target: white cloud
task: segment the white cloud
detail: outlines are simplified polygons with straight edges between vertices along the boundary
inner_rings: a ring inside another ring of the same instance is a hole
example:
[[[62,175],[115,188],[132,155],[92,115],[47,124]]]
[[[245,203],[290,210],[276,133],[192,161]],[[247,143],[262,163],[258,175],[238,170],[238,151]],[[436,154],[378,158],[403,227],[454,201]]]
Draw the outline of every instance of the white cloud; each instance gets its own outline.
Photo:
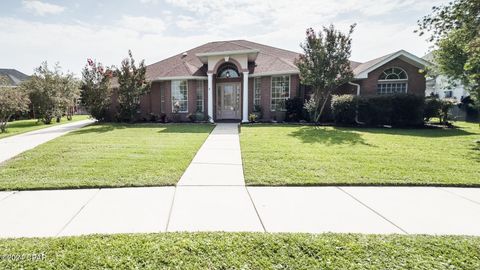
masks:
[[[166,26],[163,20],[159,19],[140,16],[139,17],[123,15],[125,16],[122,16],[121,25],[131,30],[141,33],[160,33],[165,30]]]
[[[158,0],[141,0],[139,1],[143,4],[158,4]]]
[[[157,17],[133,16],[126,15],[113,19],[110,23],[92,24],[86,21],[72,20],[72,23],[44,23],[12,18],[0,18],[0,48],[5,51],[16,52],[2,56],[2,64],[16,68],[29,73],[45,59],[52,63],[59,61],[63,67],[79,74],[87,58],[95,58],[105,64],[118,64],[126,55],[128,49],[132,49],[135,59],[145,59],[147,64],[155,62],[210,41],[234,39],[245,39],[295,51],[300,51],[299,43],[304,40],[306,27],[314,27],[317,31],[324,25],[332,23],[340,29],[346,31],[351,23],[359,23],[353,35],[353,49],[352,60],[366,61],[400,49],[405,49],[419,56],[425,53],[429,45],[423,39],[412,32],[415,27],[418,14],[428,14],[430,6],[444,0],[423,1],[415,0],[345,0],[340,4],[333,0],[305,0],[296,4],[286,0],[239,0],[235,1],[211,0],[207,1],[167,0],[171,4],[162,6]],[[409,12],[413,12],[417,15],[408,17]],[[92,15],[104,15],[100,13]]]
[[[57,14],[63,12],[65,9],[65,7],[36,0],[23,0],[22,3],[23,7],[28,10],[28,11],[37,15],[43,16],[49,14]]]

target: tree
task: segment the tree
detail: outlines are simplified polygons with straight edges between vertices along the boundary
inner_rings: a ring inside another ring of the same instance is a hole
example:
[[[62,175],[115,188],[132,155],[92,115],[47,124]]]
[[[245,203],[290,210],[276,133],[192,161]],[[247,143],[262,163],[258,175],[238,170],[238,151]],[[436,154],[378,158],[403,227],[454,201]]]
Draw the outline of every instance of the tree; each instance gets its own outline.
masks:
[[[140,105],[140,97],[150,91],[150,84],[146,82],[146,67],[143,59],[137,68],[130,49],[128,52],[129,58],[127,58],[122,61],[120,69],[116,69],[116,75],[118,79],[119,88],[118,89],[118,100],[119,104],[120,120],[129,122],[134,121]]]
[[[323,32],[319,32],[318,36],[312,28],[307,28],[305,41],[300,45],[304,53],[299,58],[296,64],[300,71],[300,78],[302,83],[312,87],[314,100],[313,121],[318,122],[330,97],[333,90],[337,87],[352,80],[353,78],[353,73],[351,69],[349,60],[351,53],[351,38],[355,25],[350,26],[349,34],[345,34],[335,29],[333,25],[328,27],[323,27]]]
[[[477,107],[480,109],[480,18],[480,1],[476,0],[456,0],[442,6],[434,6],[431,13],[418,22],[418,31],[419,35],[430,34],[428,41],[433,43],[437,49],[434,51],[434,60],[439,73],[446,75],[451,81],[460,80],[468,90],[471,95],[475,98]]]
[[[74,106],[75,106],[79,96],[79,87],[78,82],[74,77],[72,73],[65,74],[61,71],[60,67],[57,63],[52,71],[49,68],[47,62],[43,62],[41,66],[36,69],[34,75],[32,75],[30,79],[22,83],[21,86],[28,94],[31,101],[32,110],[37,119],[41,120],[46,124],[50,124],[53,118],[57,118],[57,122],[65,114],[71,114]]]
[[[101,63],[98,63],[88,58],[87,63],[82,72],[81,93],[81,103],[94,118],[101,121],[103,120],[107,120],[108,116],[108,109],[111,103],[111,92],[110,84],[113,73],[111,69],[105,69]]]
[[[28,96],[23,90],[22,88],[14,87],[8,87],[0,76],[0,133],[6,132],[7,125],[12,116],[17,113],[22,112],[28,111],[30,100],[29,102]]]

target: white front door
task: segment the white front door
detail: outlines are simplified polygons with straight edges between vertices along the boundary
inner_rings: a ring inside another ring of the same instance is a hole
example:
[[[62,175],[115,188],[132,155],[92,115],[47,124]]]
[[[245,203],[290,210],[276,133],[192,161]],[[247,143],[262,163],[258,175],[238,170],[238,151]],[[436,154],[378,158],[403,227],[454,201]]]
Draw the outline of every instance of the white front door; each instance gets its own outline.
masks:
[[[217,85],[217,100],[216,104],[217,112],[217,119],[240,119],[240,83],[222,83]]]

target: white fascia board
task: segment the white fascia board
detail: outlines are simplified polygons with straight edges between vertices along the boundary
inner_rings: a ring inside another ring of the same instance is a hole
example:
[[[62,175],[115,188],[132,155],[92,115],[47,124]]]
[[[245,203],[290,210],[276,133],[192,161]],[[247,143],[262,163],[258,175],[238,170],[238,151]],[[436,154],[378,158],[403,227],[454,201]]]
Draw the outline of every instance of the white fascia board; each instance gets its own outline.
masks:
[[[159,81],[180,80],[206,80],[209,78],[206,76],[174,76],[170,77],[159,77],[155,79],[151,80],[152,82]]]
[[[295,70],[291,70],[289,71],[285,71],[271,72],[259,73],[249,74],[249,77],[256,77],[267,76],[284,75],[300,74],[299,71]]]
[[[355,79],[364,79],[368,78],[368,74],[372,71],[393,60],[399,57],[405,57],[404,61],[407,60],[406,62],[418,67],[419,68],[424,68],[427,66],[431,65],[431,63],[404,50],[403,50],[398,51],[398,52],[379,62],[355,76]]]

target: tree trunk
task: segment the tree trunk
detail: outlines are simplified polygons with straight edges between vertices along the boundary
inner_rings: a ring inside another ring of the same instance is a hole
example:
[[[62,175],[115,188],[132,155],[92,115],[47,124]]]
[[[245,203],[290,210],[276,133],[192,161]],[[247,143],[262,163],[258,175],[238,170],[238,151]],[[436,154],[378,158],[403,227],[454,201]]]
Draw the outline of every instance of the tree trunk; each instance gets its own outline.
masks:
[[[318,123],[323,112],[329,97],[331,93],[331,91],[329,90],[324,98],[324,99],[320,108],[320,110],[316,117],[315,122]]]

